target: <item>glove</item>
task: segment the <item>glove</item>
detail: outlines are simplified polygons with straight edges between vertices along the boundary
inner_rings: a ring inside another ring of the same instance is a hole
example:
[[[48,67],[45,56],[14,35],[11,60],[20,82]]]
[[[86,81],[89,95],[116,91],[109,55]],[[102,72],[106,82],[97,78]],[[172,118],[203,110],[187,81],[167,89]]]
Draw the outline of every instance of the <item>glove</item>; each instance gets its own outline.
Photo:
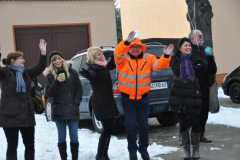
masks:
[[[84,77],[88,77],[90,73],[89,72],[89,71],[83,68],[81,69],[83,70],[78,72]]]

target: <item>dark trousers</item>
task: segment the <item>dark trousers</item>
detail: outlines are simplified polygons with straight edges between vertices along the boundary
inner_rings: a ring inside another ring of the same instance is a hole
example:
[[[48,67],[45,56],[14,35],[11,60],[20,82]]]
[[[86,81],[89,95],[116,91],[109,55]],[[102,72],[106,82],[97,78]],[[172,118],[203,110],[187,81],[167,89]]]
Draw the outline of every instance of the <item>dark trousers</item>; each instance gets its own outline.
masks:
[[[15,154],[17,157],[18,136],[19,131],[20,131],[22,136],[23,142],[25,146],[25,159],[34,159],[34,151],[35,153],[34,144],[34,126],[31,127],[21,127],[7,128],[3,128],[5,133],[5,134],[8,144],[6,156],[9,157],[13,157]]]
[[[202,105],[203,103],[201,110],[200,116],[199,119],[199,123],[201,136],[204,136],[205,130],[205,126],[208,118],[209,110],[209,92],[210,92],[209,88],[201,88],[201,92],[202,98],[201,96],[202,101]]]
[[[191,122],[192,131],[196,133],[200,133],[199,124],[199,115],[197,112],[196,114],[192,113],[178,113],[178,115],[177,113],[180,127],[180,132],[184,132],[188,130],[189,128],[189,122]]]
[[[103,137],[107,138],[111,136],[113,129],[113,119],[109,119],[111,120],[102,120],[101,122],[103,126],[104,130],[102,134],[101,133],[101,137]]]
[[[123,96],[122,99],[122,104],[125,116],[126,127],[128,146],[128,151],[131,153],[136,153],[138,149],[141,152],[145,152],[147,151],[149,135],[148,121],[149,113],[149,101],[147,97],[138,100],[134,100],[128,99],[129,98]],[[139,146],[138,148],[136,141],[137,141],[137,130],[136,128],[138,124],[139,140],[138,142]]]

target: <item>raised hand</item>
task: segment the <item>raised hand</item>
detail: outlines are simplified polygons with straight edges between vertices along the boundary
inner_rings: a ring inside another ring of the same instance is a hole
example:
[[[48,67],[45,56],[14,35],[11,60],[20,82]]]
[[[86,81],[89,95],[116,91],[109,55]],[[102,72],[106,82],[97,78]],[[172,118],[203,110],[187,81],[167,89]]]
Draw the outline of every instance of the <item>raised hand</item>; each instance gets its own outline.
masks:
[[[164,46],[163,53],[167,55],[171,55],[173,51],[174,47],[173,43],[172,45],[171,43],[166,50],[166,46],[165,48]]]
[[[41,55],[46,55],[46,51],[47,41],[46,43],[44,39],[40,39],[39,48],[41,51]]]
[[[134,35],[135,37],[135,32],[133,31],[132,30],[129,34],[127,39],[126,40],[130,43],[134,41],[135,40]]]

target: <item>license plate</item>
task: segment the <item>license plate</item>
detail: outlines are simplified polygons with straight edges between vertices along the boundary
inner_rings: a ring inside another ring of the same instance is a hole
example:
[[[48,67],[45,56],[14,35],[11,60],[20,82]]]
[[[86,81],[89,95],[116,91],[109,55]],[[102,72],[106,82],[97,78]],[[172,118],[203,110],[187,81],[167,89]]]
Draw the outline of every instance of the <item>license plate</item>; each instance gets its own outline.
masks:
[[[165,89],[168,88],[167,82],[158,82],[156,83],[151,83],[151,90],[161,89]]]

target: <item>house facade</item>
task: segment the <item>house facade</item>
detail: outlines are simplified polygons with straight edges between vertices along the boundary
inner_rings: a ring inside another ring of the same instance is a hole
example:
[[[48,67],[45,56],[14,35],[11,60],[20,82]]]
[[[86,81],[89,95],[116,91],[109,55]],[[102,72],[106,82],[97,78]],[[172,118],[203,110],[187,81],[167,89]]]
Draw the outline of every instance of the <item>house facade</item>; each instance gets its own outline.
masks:
[[[25,66],[28,67],[36,64],[39,54],[39,39],[45,39],[47,42],[47,53],[49,54],[51,51],[56,50],[60,51],[66,59],[69,59],[75,55],[81,50],[86,49],[91,46],[108,45],[116,45],[117,43],[115,13],[114,0],[51,0],[0,0],[0,13],[1,17],[0,24],[0,39],[2,51],[2,59],[10,52],[18,50],[24,52]],[[40,81],[44,82],[43,76]]]
[[[131,30],[136,30],[140,31],[140,35],[142,39],[157,38],[165,38],[174,39],[178,38],[187,37],[190,31],[191,31],[189,22],[187,20],[187,14],[188,10],[185,0],[150,0],[146,1],[142,0],[120,0],[122,25],[123,39],[127,39],[126,38]],[[209,0],[212,6],[212,10],[214,15],[212,19],[212,35],[215,58],[217,65],[218,69],[217,74],[217,81],[218,85],[220,85],[225,75],[230,72],[238,66],[240,65],[239,60],[240,56],[239,54],[240,48],[239,44],[240,30],[240,17],[239,19],[240,11],[240,0]]]

